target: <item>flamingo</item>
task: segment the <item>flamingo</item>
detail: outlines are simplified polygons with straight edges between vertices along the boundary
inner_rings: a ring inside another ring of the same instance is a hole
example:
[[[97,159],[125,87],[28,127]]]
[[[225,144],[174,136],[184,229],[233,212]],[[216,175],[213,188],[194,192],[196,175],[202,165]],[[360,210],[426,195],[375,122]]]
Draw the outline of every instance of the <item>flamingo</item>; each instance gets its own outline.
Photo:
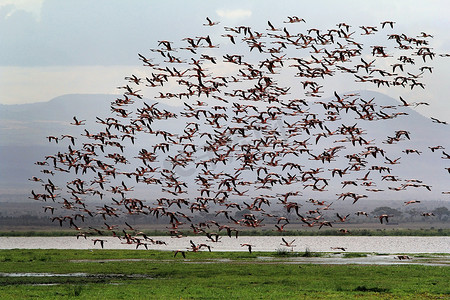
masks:
[[[292,248],[296,246],[296,245],[293,244],[295,240],[295,239],[290,242],[288,242],[283,238],[282,237],[282,242],[284,242],[279,244],[287,247],[291,247]]]
[[[383,218],[386,222],[387,224],[389,220],[388,218],[390,217],[394,217],[391,215],[383,214],[379,216],[374,216],[374,217],[379,219],[381,224],[383,224]]]
[[[240,244],[242,248],[243,247],[248,247],[248,250],[251,255],[252,251],[252,247],[254,247],[254,245],[246,243],[242,244]]]
[[[74,123],[69,123],[72,125],[78,126],[83,125],[85,125],[85,121],[87,120],[77,120],[76,116],[73,117]]]
[[[346,251],[347,248],[341,247],[331,247],[332,250],[337,250]]]
[[[209,17],[206,17],[206,21],[207,19],[208,23],[202,25],[207,26],[213,26],[218,24],[221,22],[215,22],[211,21]]]
[[[180,250],[176,250],[174,253],[174,257],[176,257],[178,253],[182,253],[180,254],[184,257],[182,258],[186,258],[186,251]]]
[[[93,243],[94,241],[94,246],[97,242],[100,243],[102,250],[104,247],[104,243],[108,241],[101,239],[92,239]]]

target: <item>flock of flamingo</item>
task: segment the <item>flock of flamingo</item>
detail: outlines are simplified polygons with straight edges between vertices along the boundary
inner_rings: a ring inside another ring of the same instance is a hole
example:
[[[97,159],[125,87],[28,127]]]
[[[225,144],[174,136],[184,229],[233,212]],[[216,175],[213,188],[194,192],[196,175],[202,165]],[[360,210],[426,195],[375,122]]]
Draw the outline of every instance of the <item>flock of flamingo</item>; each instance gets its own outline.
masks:
[[[414,134],[402,128],[392,128],[383,140],[371,138],[369,132],[361,125],[407,117],[405,110],[429,104],[425,102],[411,102],[401,97],[398,105],[380,105],[375,98],[365,99],[357,92],[336,92],[327,100],[323,100],[324,87],[337,76],[375,87],[403,88],[412,90],[426,88],[421,78],[432,72],[431,62],[437,55],[448,58],[449,54],[436,54],[429,45],[433,37],[424,32],[412,37],[395,32],[395,22],[386,21],[377,26],[360,26],[355,28],[342,22],[327,31],[308,27],[305,20],[292,15],[279,26],[267,21],[267,27],[259,31],[245,26],[219,28],[219,22],[209,20],[203,25],[211,34],[183,38],[178,44],[167,40],[158,41],[153,57],[138,53],[146,76],[135,74],[126,77],[122,95],[111,102],[111,116],[98,116],[96,121],[103,129],[95,133],[88,127],[88,121],[74,117],[70,124],[80,129],[80,135],[47,136],[49,142],[58,144],[61,150],[36,163],[46,178],[31,177],[41,187],[41,192],[32,191],[31,199],[48,203],[43,208],[52,214],[51,221],[75,229],[78,237],[92,237],[92,241],[103,248],[105,239],[100,237],[110,231],[124,243],[145,247],[150,244],[166,244],[148,236],[128,223],[120,224],[121,216],[136,215],[167,220],[171,237],[182,237],[182,230],[205,236],[205,243],[196,244],[191,240],[187,248],[174,252],[185,257],[187,251],[211,250],[211,244],[227,241],[222,232],[230,238],[237,237],[242,228],[253,229],[270,224],[280,233],[296,221],[308,227],[324,227],[342,226],[350,218],[367,218],[369,213],[359,210],[325,214],[334,202],[322,200],[332,184],[343,192],[331,195],[337,201],[349,201],[356,206],[375,193],[385,191],[378,184],[389,183],[388,190],[399,192],[414,189],[430,190],[431,186],[420,179],[402,178],[394,174],[401,158],[392,157],[388,148],[413,138]],[[432,151],[437,158],[447,162],[450,156],[442,145],[430,145],[428,149],[403,149],[404,156],[419,156],[424,151]],[[103,217],[101,227],[83,226],[85,220]],[[377,43],[387,43],[368,46],[359,41],[375,35]],[[373,217],[386,224],[394,215],[381,214]],[[269,205],[280,205],[281,213],[268,213]],[[289,242],[282,238],[282,246],[294,248],[294,241]],[[136,197],[138,184],[145,192],[145,197]],[[432,118],[436,126],[446,126],[447,122]],[[305,192],[317,193],[316,199],[304,197]],[[254,247],[250,243],[243,243],[250,253]],[[423,217],[433,217],[433,213],[423,212]],[[145,96],[142,89],[148,89],[151,96]],[[410,205],[421,201],[412,200],[404,203]],[[154,101],[175,104],[169,106]],[[341,228],[343,235],[349,230]]]

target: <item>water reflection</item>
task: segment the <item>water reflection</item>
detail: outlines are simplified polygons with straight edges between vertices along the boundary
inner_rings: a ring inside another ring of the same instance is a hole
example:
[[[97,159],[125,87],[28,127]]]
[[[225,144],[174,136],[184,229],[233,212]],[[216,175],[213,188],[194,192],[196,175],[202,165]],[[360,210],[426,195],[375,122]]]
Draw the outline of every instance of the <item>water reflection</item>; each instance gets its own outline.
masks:
[[[285,240],[290,241],[295,239],[294,251],[303,251],[307,249],[313,252],[333,252],[332,248],[340,247],[345,248],[347,252],[403,253],[450,253],[450,237],[421,237],[403,236],[399,237],[347,236],[284,236]],[[213,251],[247,251],[247,247],[241,247],[241,244],[246,243],[253,244],[253,251],[275,251],[280,248],[291,249],[282,245],[281,236],[244,236],[237,238],[222,237],[216,244],[203,236],[198,236],[178,238],[164,237],[151,237],[166,242],[168,245],[156,245],[148,244],[148,249],[169,250],[185,249],[190,247],[190,239],[196,244],[205,243],[211,246]],[[0,237],[0,249],[101,249],[100,244],[94,245],[92,239],[76,239],[76,237]],[[107,241],[103,244],[105,249],[136,249],[136,244],[124,244],[116,237],[101,237]],[[140,250],[146,250],[143,246]]]

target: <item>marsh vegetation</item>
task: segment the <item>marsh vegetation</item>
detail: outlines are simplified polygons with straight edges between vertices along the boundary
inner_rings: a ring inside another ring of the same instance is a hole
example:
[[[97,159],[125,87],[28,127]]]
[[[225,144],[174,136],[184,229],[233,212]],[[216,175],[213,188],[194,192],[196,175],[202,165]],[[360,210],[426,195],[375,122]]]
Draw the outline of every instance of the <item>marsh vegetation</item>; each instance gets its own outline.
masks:
[[[187,259],[173,256],[173,252],[163,251],[100,250],[0,250],[0,294],[6,299],[21,299],[33,297],[47,299],[79,297],[85,299],[134,299],[138,298],[183,299],[251,298],[284,299],[343,299],[357,297],[365,299],[384,298],[424,299],[449,297],[450,291],[448,284],[450,273],[448,267],[429,266],[405,264],[401,265],[332,265],[283,263],[283,257],[272,252],[240,253],[233,252],[223,253],[208,252],[188,253]],[[297,255],[305,256],[300,251]],[[269,260],[270,256],[277,260]]]

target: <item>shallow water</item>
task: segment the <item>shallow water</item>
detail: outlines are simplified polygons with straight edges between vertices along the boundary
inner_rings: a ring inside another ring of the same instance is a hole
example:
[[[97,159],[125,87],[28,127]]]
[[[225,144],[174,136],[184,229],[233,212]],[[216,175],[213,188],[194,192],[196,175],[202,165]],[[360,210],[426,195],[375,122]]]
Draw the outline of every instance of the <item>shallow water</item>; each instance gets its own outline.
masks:
[[[390,236],[318,236],[284,236],[285,240],[289,242],[295,239],[293,251],[303,251],[308,250],[314,252],[332,252],[334,247],[343,247],[348,252],[384,253],[388,254],[401,253],[450,253],[450,237],[436,237]],[[222,237],[216,244],[204,236],[198,236],[178,238],[164,237],[151,237],[156,240],[166,241],[167,245],[156,245],[148,244],[148,249],[169,250],[185,249],[190,248],[190,239],[196,244],[205,243],[211,246],[213,251],[247,251],[247,247],[241,247],[241,244],[247,243],[252,244],[254,251],[275,251],[281,248],[289,250],[292,249],[281,245],[282,241],[280,236],[244,236],[237,238]],[[95,246],[91,238],[85,239],[76,239],[76,237],[0,237],[0,249],[102,249],[98,242]],[[103,244],[105,249],[136,249],[136,244],[127,244],[115,237],[101,237],[107,241]],[[141,245],[140,250],[146,250]],[[334,250],[340,252],[342,250]]]

